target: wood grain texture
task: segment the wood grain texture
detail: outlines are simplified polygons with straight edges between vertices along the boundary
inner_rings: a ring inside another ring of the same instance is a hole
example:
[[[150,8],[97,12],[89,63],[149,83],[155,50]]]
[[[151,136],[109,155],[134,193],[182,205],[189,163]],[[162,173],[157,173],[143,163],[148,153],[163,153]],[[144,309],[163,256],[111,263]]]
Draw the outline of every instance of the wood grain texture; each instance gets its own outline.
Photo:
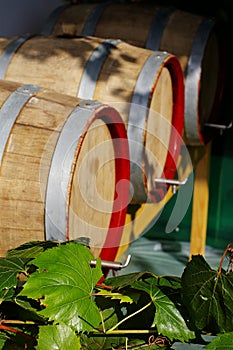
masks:
[[[207,233],[208,217],[209,193],[209,172],[211,149],[211,143],[209,143],[205,150],[205,153],[198,163],[195,169],[195,176],[193,197],[192,214],[192,220],[190,242],[190,259],[194,255],[200,254],[205,256],[206,237]]]
[[[52,31],[53,35],[82,35],[85,26],[91,18],[97,23],[92,27],[93,32],[86,34],[104,38],[116,38],[138,47],[147,47],[148,38],[152,38],[153,45],[149,49],[171,52],[178,58],[186,81],[191,81],[187,84],[186,99],[186,124],[193,126],[193,120],[198,120],[194,137],[187,128],[186,143],[190,145],[199,145],[207,143],[213,136],[210,128],[207,133],[204,129],[205,122],[221,120],[221,103],[227,75],[226,60],[227,45],[226,40],[227,35],[223,21],[198,14],[169,7],[151,3],[131,2],[130,4],[120,3],[115,4],[109,3],[100,11],[101,15],[98,17],[99,3],[70,5],[61,12]],[[190,93],[190,83],[194,88]],[[194,96],[193,91],[196,95],[194,107]]]
[[[111,220],[115,219],[117,229],[120,236],[125,217],[126,210],[123,206],[115,213],[113,207],[117,182],[116,177],[121,180],[121,178],[129,183],[129,164],[128,147],[125,126],[118,112],[110,106],[99,104],[93,109],[85,110],[84,106],[80,107],[81,99],[60,94],[46,89],[42,89],[34,94],[23,104],[9,133],[6,145],[3,149],[3,153],[0,171],[0,255],[4,256],[8,250],[26,242],[38,240],[42,241],[46,239],[45,224],[47,193],[48,179],[55,150],[64,125],[75,108],[79,108],[79,118],[82,118],[82,113],[86,112],[89,120],[84,119],[84,127],[76,130],[77,136],[77,143],[70,170],[66,165],[66,159],[61,158],[61,162],[57,166],[57,177],[63,179],[59,173],[68,173],[68,181],[67,194],[64,190],[66,205],[64,216],[68,215],[66,226],[68,240],[84,237],[90,238],[91,249],[97,258],[108,234]],[[0,81],[0,100],[1,106],[21,84],[7,81]],[[128,198],[128,189],[125,185],[126,193],[121,192],[119,199],[125,202],[124,198]],[[119,141],[115,144],[113,140],[113,136]],[[116,152],[120,160],[115,161]],[[12,101],[12,113],[14,109],[14,101]],[[64,183],[60,183],[61,188]]]
[[[139,165],[144,173],[139,175],[143,178],[145,196],[141,200],[145,202],[152,192],[156,191],[154,179],[162,177],[166,162],[168,150],[172,151],[170,145],[171,130],[175,120],[178,132],[182,138],[183,120],[183,75],[178,61],[174,55],[167,54],[165,58],[159,52],[149,67],[146,71],[145,85],[140,87],[140,92],[136,91],[137,82],[144,66],[151,57],[152,51],[137,47],[121,41],[117,46],[112,48],[108,53],[97,79],[93,99],[97,100],[115,107],[122,116],[127,129],[129,114],[135,91],[136,96],[140,95],[136,103],[143,106],[146,111],[142,116],[143,122],[139,122],[142,130],[138,130],[139,139],[135,141],[141,144],[141,156]],[[6,72],[6,79],[17,82],[37,85],[73,96],[77,95],[89,59],[99,45],[103,42],[103,38],[62,38],[34,36],[25,41],[14,54]],[[51,120],[50,128],[56,123],[55,116],[50,117],[52,107],[46,106],[46,112],[41,111],[40,123],[43,123],[43,118]],[[37,106],[35,97],[27,108],[33,113],[33,108],[40,108],[41,103]],[[131,123],[137,127],[138,120],[132,118]],[[146,101],[141,102],[145,93],[144,88],[148,96]],[[4,41],[0,45],[0,53],[6,45]],[[61,103],[58,107],[58,113],[62,111]],[[92,81],[94,77],[90,75],[88,80]],[[81,96],[82,99],[88,96]]]

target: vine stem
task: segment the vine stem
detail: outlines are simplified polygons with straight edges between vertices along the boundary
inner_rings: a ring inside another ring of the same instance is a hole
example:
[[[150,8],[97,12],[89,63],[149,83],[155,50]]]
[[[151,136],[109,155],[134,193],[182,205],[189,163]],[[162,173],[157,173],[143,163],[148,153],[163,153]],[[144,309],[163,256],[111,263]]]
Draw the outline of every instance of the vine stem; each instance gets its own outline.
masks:
[[[158,332],[157,330],[153,330],[147,329],[141,330],[139,329],[131,330],[125,329],[127,330],[111,330],[111,332],[107,331],[105,335],[109,335],[113,336],[133,334],[157,334]],[[91,334],[92,336],[96,336],[96,334],[92,333]],[[100,335],[103,336],[103,334]],[[98,337],[98,334],[97,335]]]
[[[229,250],[229,245],[228,245],[223,254],[221,258],[217,274],[220,275],[222,271],[222,268],[223,262]]]
[[[0,323],[0,331],[6,331],[14,333],[19,334],[24,337],[34,341],[35,339],[35,338],[25,333],[20,331],[20,330],[13,328],[7,325],[8,324],[16,323],[21,324],[33,324],[31,323],[26,321],[26,322],[11,320],[1,320]]]
[[[109,290],[112,290],[114,288],[112,286],[106,285],[102,283],[97,283],[96,286],[97,288],[101,288]]]
[[[150,301],[150,302],[140,309],[133,313],[129,315],[123,319],[114,326],[109,330],[105,333],[107,334],[111,333],[113,331],[120,325],[137,314],[141,312],[147,308],[152,304],[152,301]]]
[[[31,324],[29,325],[37,324],[33,321],[29,321],[13,320],[7,320],[5,319],[0,321],[0,325],[5,324]]]
[[[103,316],[101,309],[100,311],[99,309],[101,320],[102,325],[103,329],[104,334],[105,332],[105,328]]]

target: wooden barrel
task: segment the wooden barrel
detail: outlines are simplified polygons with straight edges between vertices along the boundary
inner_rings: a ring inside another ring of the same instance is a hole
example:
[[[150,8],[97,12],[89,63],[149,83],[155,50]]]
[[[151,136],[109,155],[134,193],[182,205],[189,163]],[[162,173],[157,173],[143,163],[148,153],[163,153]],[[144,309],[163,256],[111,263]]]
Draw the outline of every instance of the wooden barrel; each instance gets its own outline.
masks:
[[[183,127],[184,89],[183,74],[178,60],[174,55],[164,52],[148,50],[136,47],[118,40],[106,40],[98,38],[62,38],[39,36],[34,36],[30,38],[0,39],[0,72],[5,79],[32,84],[36,84],[84,99],[93,99],[116,106],[126,125],[130,151],[132,203],[158,202],[166,194],[167,186],[158,185],[155,181],[156,178],[173,178],[176,172],[177,159],[180,153],[180,146],[182,139]]]
[[[121,238],[127,209],[130,178],[130,168],[127,136],[125,126],[119,113],[113,108],[100,103],[82,100],[41,88],[36,85],[23,85],[6,81],[0,81],[0,228],[1,240],[0,247],[1,257],[9,249],[30,241],[54,240],[59,241],[83,239],[88,243],[95,257],[100,256],[104,259],[114,260]]]
[[[174,54],[178,57],[185,76],[185,142],[190,145],[200,145],[205,144],[214,136],[210,127],[210,123],[221,124],[221,105],[226,73],[226,52],[225,38],[226,34],[217,20],[179,10],[174,8],[160,6],[150,3],[137,2],[125,3],[111,1],[100,4],[85,4],[62,6],[56,9],[50,16],[44,29],[45,34],[52,33],[56,35],[89,35],[106,38],[118,38],[131,44],[153,50],[165,50]]]

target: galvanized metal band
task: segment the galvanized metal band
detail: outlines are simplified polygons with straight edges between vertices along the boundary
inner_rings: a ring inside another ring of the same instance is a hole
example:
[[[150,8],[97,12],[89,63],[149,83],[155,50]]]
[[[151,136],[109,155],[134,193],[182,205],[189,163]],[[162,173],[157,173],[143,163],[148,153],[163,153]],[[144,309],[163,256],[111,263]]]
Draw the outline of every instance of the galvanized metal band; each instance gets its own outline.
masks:
[[[52,34],[54,28],[58,19],[61,14],[69,5],[70,4],[63,4],[55,9],[49,16],[43,30],[41,32],[42,35],[48,35]]]
[[[2,160],[7,143],[13,126],[21,110],[25,104],[30,98],[35,93],[42,88],[34,85],[24,85],[21,86],[9,96],[3,104],[0,110],[0,165],[1,167]]]
[[[187,137],[190,142],[200,144],[200,134],[199,115],[198,107],[199,99],[200,85],[202,66],[202,62],[207,42],[211,31],[214,25],[214,20],[207,18],[202,21],[198,29],[194,38],[192,47],[185,76],[186,77],[185,84],[185,128]]]
[[[108,39],[110,40],[106,40],[99,44],[97,48],[95,48],[92,54],[88,60],[85,67],[80,83],[77,95],[77,97],[84,99],[93,99],[98,78],[103,65],[104,64],[112,49],[116,48],[116,46],[122,41],[118,40],[114,40]]]
[[[136,83],[130,107],[128,121],[127,131],[129,143],[130,165],[131,182],[135,189],[134,192],[134,199],[139,202],[145,202],[147,196],[142,175],[142,160],[144,152],[144,143],[145,123],[147,116],[151,94],[156,77],[156,73],[160,68],[164,60],[168,55],[168,53],[155,51],[150,55],[142,68]]]
[[[94,110],[99,104],[93,101],[82,101],[72,112],[66,121],[61,131],[53,154],[47,185],[45,207],[45,234],[47,240],[66,241],[67,219],[67,212],[68,190],[72,167],[76,151],[77,148],[84,130]]]
[[[86,22],[81,35],[86,36],[93,36],[95,33],[96,27],[100,18],[104,11],[107,6],[113,2],[114,1],[106,1],[108,2],[98,4],[91,13]]]
[[[175,10],[171,7],[166,8],[161,7],[156,14],[152,23],[150,30],[148,34],[147,41],[145,47],[146,49],[153,50],[159,50],[160,46],[160,42],[162,37],[162,35],[168,22],[169,18],[171,14]]]
[[[26,35],[18,37],[10,42],[4,50],[1,56],[0,57],[0,79],[4,79],[7,70],[10,62],[16,52],[23,43],[31,36],[33,35],[29,34],[26,34]]]

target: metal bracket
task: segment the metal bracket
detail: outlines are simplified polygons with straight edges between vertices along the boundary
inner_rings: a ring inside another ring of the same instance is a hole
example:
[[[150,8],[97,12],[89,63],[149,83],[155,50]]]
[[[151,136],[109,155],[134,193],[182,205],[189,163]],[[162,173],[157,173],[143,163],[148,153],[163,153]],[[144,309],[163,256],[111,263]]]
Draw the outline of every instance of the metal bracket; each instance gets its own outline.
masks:
[[[211,123],[205,123],[204,126],[212,128],[218,129],[220,130],[220,134],[222,134],[223,131],[227,129],[230,129],[232,127],[233,123],[231,120],[230,123],[228,125],[224,125]]]
[[[115,262],[103,260],[101,260],[101,267],[105,269],[118,270],[119,270],[123,268],[127,267],[131,259],[131,255],[128,255],[124,263],[119,262]],[[93,267],[95,267],[97,263],[97,261],[95,260],[91,260],[90,262],[90,266]]]
[[[157,183],[167,184],[172,186],[172,193],[175,194],[176,192],[177,186],[180,186],[185,185],[188,179],[188,177],[186,177],[183,181],[175,180],[160,178],[155,179],[154,181]]]

